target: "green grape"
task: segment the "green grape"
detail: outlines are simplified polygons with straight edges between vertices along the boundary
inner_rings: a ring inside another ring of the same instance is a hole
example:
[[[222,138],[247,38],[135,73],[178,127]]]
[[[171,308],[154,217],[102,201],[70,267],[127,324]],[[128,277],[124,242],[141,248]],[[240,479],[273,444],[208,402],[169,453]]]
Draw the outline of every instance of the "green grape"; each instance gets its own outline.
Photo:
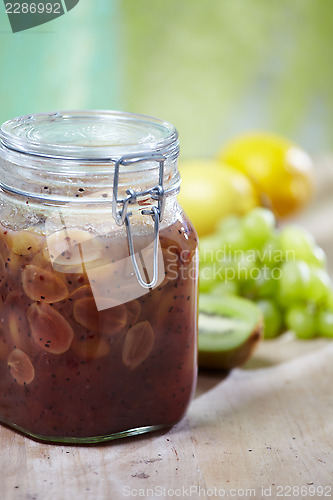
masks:
[[[239,281],[248,279],[251,274],[251,270],[256,265],[254,257],[250,254],[249,255],[245,252],[239,250],[236,252],[231,252],[230,250],[223,255],[222,253],[218,261],[213,264],[215,268],[215,276],[217,280],[224,281],[237,280]]]
[[[252,277],[241,284],[241,293],[249,298],[266,298],[275,297],[277,293],[278,285],[278,280],[274,279],[275,271],[266,266],[259,267],[257,264],[256,268],[251,271]]]
[[[246,214],[243,219],[242,223],[244,232],[247,238],[251,243],[254,248],[260,248],[273,234],[274,229],[276,221],[273,213],[269,210],[261,207],[257,207]]]
[[[294,331],[298,338],[304,339],[308,339],[313,338],[316,334],[316,320],[315,315],[313,310],[307,306],[301,304],[292,306],[288,309],[285,315],[285,322],[287,326],[290,330]]]
[[[257,275],[256,274],[257,267],[256,263],[255,258],[251,252],[244,252],[240,255],[237,255],[234,260],[235,269],[236,273],[236,279],[239,281],[246,281]]]
[[[253,278],[249,278],[251,279],[244,280],[239,283],[239,291],[240,295],[250,299],[256,299],[258,295],[257,280]]]
[[[243,229],[242,225],[240,221],[239,221],[232,224],[222,232],[221,237],[223,241],[224,247],[227,252],[241,251],[245,251],[251,247],[250,243]]]
[[[263,313],[264,319],[264,339],[271,339],[277,336],[281,332],[282,324],[282,318],[281,313],[279,309],[275,303],[271,300],[263,299],[256,302],[259,307]]]
[[[316,245],[313,237],[311,233],[303,228],[299,226],[293,225],[289,225],[282,229],[280,236],[280,245],[283,252],[287,261],[294,260],[304,260],[306,263],[313,255],[314,249]]]
[[[323,336],[333,338],[333,312],[328,310],[323,310],[318,313],[317,322],[318,333]]]
[[[258,291],[258,297],[262,298],[271,297],[275,298],[278,290],[278,278],[274,278],[275,274],[280,275],[269,268],[264,266],[261,275],[257,281]]]
[[[238,286],[236,282],[234,281],[225,281],[217,283],[212,289],[211,292],[213,295],[217,295],[221,296],[226,295],[237,295],[239,292]]]
[[[280,270],[280,278],[278,284],[278,290],[277,297],[281,305],[286,306],[290,305],[290,302],[294,302],[308,297],[308,291],[310,280],[310,268],[304,261],[298,261],[294,262],[290,261],[283,264]]]
[[[326,304],[325,305],[328,311],[332,311],[333,313],[333,289],[330,288],[330,289],[327,296],[326,300]]]
[[[266,242],[258,252],[258,259],[262,265],[268,266],[273,268],[274,267],[279,267],[284,260],[284,253],[281,249],[280,244],[279,235],[276,231]]]
[[[310,279],[306,289],[306,297],[308,300],[317,304],[326,302],[331,288],[331,284],[329,276],[325,270],[319,268],[313,267],[310,270]]]
[[[316,245],[313,249],[313,253],[312,254],[307,261],[308,264],[324,269],[326,269],[327,265],[327,258],[325,253],[323,249],[320,247]]]
[[[222,219],[217,225],[217,229],[216,230],[218,234],[222,236],[230,230],[238,226],[239,226],[241,220],[239,216],[233,215],[232,215]]]
[[[214,285],[216,281],[215,278],[215,269],[213,265],[200,265],[199,272],[199,290],[204,293],[209,292]]]
[[[220,236],[214,234],[214,235],[201,238],[199,245],[199,252],[200,262],[205,264],[214,262],[218,256],[221,250],[223,243]]]
[[[215,262],[212,264],[208,264],[200,265],[199,274],[199,291],[205,293],[210,292],[212,288],[221,282],[224,283],[228,283],[233,281],[237,279],[237,273],[236,264],[234,260],[225,260],[222,262]]]

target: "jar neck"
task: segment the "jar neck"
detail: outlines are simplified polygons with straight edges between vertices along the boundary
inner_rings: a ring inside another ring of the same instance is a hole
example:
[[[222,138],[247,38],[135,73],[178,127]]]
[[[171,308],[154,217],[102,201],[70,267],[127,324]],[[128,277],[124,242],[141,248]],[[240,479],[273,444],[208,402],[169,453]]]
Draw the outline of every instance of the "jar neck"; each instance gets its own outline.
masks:
[[[1,143],[0,148],[0,188],[9,195],[33,199],[42,202],[56,204],[70,203],[79,204],[89,200],[89,203],[101,203],[113,197],[113,191],[115,168],[118,158],[103,159],[99,160],[53,158],[21,153],[10,149]],[[118,187],[117,197],[124,197],[128,188],[137,191],[144,191],[160,184],[160,174],[159,163],[154,159],[135,162],[124,162],[119,166]],[[177,164],[178,150],[164,159],[163,186],[167,197],[179,193],[180,179]],[[138,157],[140,161],[140,153]]]

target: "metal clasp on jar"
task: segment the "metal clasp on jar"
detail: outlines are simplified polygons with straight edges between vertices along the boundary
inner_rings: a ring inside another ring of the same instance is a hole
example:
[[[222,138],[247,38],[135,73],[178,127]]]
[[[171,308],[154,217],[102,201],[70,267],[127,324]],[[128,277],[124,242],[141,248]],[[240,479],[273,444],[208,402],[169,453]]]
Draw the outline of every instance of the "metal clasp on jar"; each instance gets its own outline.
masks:
[[[156,154],[152,153],[144,156],[134,155],[130,155],[124,156],[118,159],[115,164],[113,188],[112,214],[118,226],[122,226],[125,222],[130,255],[137,279],[140,285],[145,288],[153,288],[156,284],[158,280],[158,249],[159,225],[163,215],[165,203],[165,194],[163,186],[164,168],[165,157],[160,154]],[[145,281],[142,277],[136,260],[130,221],[130,217],[133,213],[128,211],[129,205],[137,203],[138,198],[147,197],[148,195],[154,200],[158,201],[157,206],[153,206],[151,210],[142,210],[140,214],[153,216],[154,224],[154,237],[153,260],[153,276],[150,282]],[[130,188],[126,190],[126,198],[118,198],[119,169],[121,164],[125,166],[145,161],[155,161],[159,163],[159,182],[157,186],[140,191],[136,191]],[[118,205],[122,206],[118,210]]]

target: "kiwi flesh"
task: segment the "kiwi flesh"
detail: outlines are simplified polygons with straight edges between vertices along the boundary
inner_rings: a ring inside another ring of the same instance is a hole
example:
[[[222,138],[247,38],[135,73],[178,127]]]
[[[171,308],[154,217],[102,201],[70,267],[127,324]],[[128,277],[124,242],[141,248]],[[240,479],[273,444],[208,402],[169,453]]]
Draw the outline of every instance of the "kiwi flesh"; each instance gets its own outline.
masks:
[[[205,368],[222,369],[228,370],[241,365],[250,357],[263,334],[263,318],[262,313],[257,305],[249,300],[231,295],[218,296],[211,294],[201,294],[199,301],[199,323],[198,346],[198,357],[199,367]]]

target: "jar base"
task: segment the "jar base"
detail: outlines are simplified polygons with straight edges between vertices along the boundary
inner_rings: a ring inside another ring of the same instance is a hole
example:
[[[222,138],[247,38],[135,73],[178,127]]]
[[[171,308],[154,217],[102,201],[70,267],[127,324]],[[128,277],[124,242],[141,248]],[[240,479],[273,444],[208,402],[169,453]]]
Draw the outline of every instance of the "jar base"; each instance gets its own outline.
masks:
[[[114,440],[127,437],[131,437],[151,432],[155,432],[164,429],[172,428],[172,424],[164,424],[140,427],[118,432],[107,435],[91,436],[84,437],[58,436],[45,436],[30,432],[23,428],[15,424],[9,423],[5,421],[0,421],[3,425],[12,429],[36,441],[53,444],[76,444],[80,445],[91,444],[97,444]]]

